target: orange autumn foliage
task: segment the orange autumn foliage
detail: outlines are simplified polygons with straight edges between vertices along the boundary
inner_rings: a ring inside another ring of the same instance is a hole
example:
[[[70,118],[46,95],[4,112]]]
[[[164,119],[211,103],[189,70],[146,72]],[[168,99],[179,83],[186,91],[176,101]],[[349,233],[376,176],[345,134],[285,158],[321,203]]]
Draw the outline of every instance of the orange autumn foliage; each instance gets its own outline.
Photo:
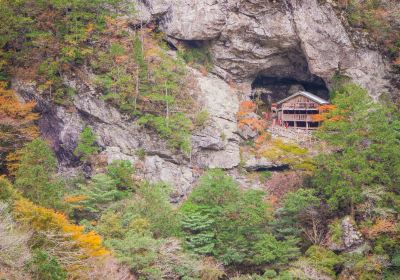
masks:
[[[250,101],[244,101],[240,103],[238,114],[237,112],[238,124],[239,128],[243,128],[244,126],[248,126],[253,130],[257,130],[255,131],[261,132],[265,130],[267,123],[262,119],[255,118],[251,117],[247,117],[249,113],[254,113],[256,110],[256,105],[254,102]]]
[[[400,57],[397,57],[394,62],[394,65],[399,66],[400,66]]]
[[[382,234],[392,234],[396,233],[397,229],[396,228],[396,223],[390,220],[384,219],[377,219],[375,223],[372,227],[366,228],[363,232],[370,238],[375,238]]]
[[[76,242],[79,247],[83,250],[87,258],[108,255],[109,253],[102,245],[102,237],[92,231],[85,233],[83,226],[76,225],[70,222],[65,215],[50,209],[39,206],[23,198],[17,199],[14,204],[14,212],[17,219],[21,222],[28,224],[33,230],[42,231],[53,231],[64,234],[71,240]]]
[[[265,121],[259,119],[253,118],[245,118],[240,120],[238,125],[240,128],[246,125],[250,127],[251,129],[256,130],[260,132],[266,129],[266,125]]]
[[[256,104],[254,102],[250,101],[242,101],[239,106],[239,110],[237,114],[238,119],[239,118],[249,113],[254,112],[255,112],[256,108]]]
[[[9,152],[21,147],[26,142],[38,137],[39,132],[34,122],[38,119],[39,115],[32,112],[35,105],[35,102],[20,103],[14,91],[6,89],[5,83],[0,82],[0,153],[5,152]]]
[[[329,112],[336,109],[336,106],[332,104],[325,104],[327,105],[323,105],[319,106],[319,111],[325,113],[325,112]]]
[[[330,112],[336,109],[336,106],[332,104],[325,104],[327,105],[323,105],[319,106],[319,114],[312,115],[312,120],[315,122],[322,122],[327,120]],[[330,119],[330,121],[336,121],[339,119],[333,118]]]
[[[262,133],[256,138],[254,142],[257,149],[258,148],[259,148],[269,140],[271,139],[271,135],[265,132]]]

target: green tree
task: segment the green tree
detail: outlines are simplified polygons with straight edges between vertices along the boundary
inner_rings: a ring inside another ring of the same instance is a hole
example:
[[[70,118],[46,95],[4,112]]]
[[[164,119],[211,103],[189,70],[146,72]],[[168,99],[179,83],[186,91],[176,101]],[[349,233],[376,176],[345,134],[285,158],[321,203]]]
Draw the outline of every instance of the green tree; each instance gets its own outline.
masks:
[[[90,213],[101,213],[101,211],[107,208],[112,202],[120,200],[126,197],[129,194],[125,191],[122,191],[117,188],[117,183],[114,179],[109,176],[105,174],[95,174],[92,178],[88,184],[79,184],[79,190],[72,195],[66,200],[76,201],[72,203],[78,208]]]
[[[368,199],[366,194],[372,192],[378,193],[378,190],[382,188],[388,192],[399,192],[400,168],[400,152],[399,145],[398,118],[393,112],[382,105],[372,101],[365,90],[353,84],[346,84],[333,93],[333,102],[337,108],[328,113],[328,117],[319,133],[319,137],[324,140],[333,147],[334,152],[329,154],[322,154],[316,158],[318,166],[311,183],[323,194],[332,209],[340,209],[354,216],[356,207]],[[374,202],[374,207],[382,206]]]
[[[282,207],[278,208],[275,213],[276,218],[271,224],[277,236],[282,239],[297,237],[298,239],[301,235],[303,230],[301,222],[302,222],[302,215],[309,209],[317,206],[320,204],[320,200],[315,194],[315,190],[311,189],[302,189],[302,188],[294,192],[290,192],[285,195],[282,202]]]
[[[112,247],[120,261],[130,266],[135,271],[146,278],[143,279],[162,279],[161,270],[153,265],[156,263],[158,255],[158,251],[162,241],[155,239],[149,235],[145,235],[132,232],[128,232],[122,239],[114,239],[105,242],[108,246]]]
[[[255,256],[253,257],[256,264],[270,264],[272,263],[284,265],[288,264],[290,260],[296,259],[300,254],[300,248],[297,247],[297,239],[289,239],[284,241],[280,241],[275,238],[272,234],[263,234],[256,242],[253,247],[254,247]]]
[[[130,161],[124,160],[116,160],[109,164],[107,168],[107,173],[115,182],[118,189],[128,189],[133,187],[133,182],[134,184],[132,177],[134,173],[134,169]]]
[[[82,159],[82,160],[87,161],[91,155],[95,154],[99,151],[99,147],[96,144],[96,137],[91,128],[87,126],[83,130],[79,136],[79,138],[77,146],[74,151],[74,154]]]
[[[14,65],[30,66],[24,61],[31,61],[34,57],[40,65],[41,59],[45,58],[58,65],[55,75],[49,80],[38,77],[39,83],[52,99],[55,95],[61,101],[60,92],[65,92],[61,79],[64,69],[87,62],[88,58],[93,55],[93,41],[104,29],[106,17],[112,17],[121,11],[122,4],[128,14],[132,9],[132,4],[128,4],[122,0],[94,0],[90,1],[80,0],[48,0],[44,1],[28,0],[1,0],[0,5],[0,22],[2,22],[0,29],[0,76],[4,75],[7,66],[4,62],[12,60]],[[55,91],[59,93],[54,95]]]
[[[215,234],[213,231],[214,224],[214,220],[208,215],[204,215],[198,212],[194,212],[186,215],[182,221],[182,229],[186,232],[186,236],[187,248],[195,253],[204,255],[212,253],[214,249],[216,241],[215,238]]]
[[[45,252],[37,249],[34,253],[33,257],[29,264],[29,267],[35,279],[40,280],[62,280],[67,279],[67,273],[60,265],[56,258],[51,256]]]
[[[179,234],[179,218],[175,210],[171,206],[169,199],[170,187],[163,184],[154,184],[144,183],[136,190],[136,199],[133,200],[126,209],[124,219],[134,220],[140,218],[145,219],[149,221],[149,229],[155,238],[175,236]],[[160,209],[164,209],[161,212]]]
[[[227,265],[244,265],[251,266],[271,264],[277,264],[293,258],[298,255],[298,250],[292,240],[277,241],[270,231],[268,225],[271,219],[269,207],[264,201],[265,193],[253,190],[241,191],[235,181],[221,170],[209,170],[200,180],[199,184],[193,191],[181,208],[181,212],[184,216],[182,226],[188,249],[196,253],[213,255]]]
[[[58,208],[62,206],[61,199],[64,191],[62,182],[58,178],[56,175],[57,167],[57,162],[51,148],[43,141],[39,139],[35,139],[20,151],[20,162],[15,177],[15,187],[21,191],[23,195],[34,202],[44,206]]]

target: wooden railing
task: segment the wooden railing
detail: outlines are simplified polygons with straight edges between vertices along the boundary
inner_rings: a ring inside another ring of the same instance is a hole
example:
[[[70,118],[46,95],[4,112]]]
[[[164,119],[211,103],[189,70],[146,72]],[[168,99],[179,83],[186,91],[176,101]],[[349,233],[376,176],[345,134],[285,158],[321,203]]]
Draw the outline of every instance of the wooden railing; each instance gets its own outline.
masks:
[[[285,114],[282,116],[282,120],[285,121],[305,121],[312,122],[313,120],[312,115],[300,114]]]
[[[298,102],[300,103],[286,104],[282,105],[282,107],[281,107],[283,110],[288,109],[292,110],[295,109],[301,110],[314,109],[318,109],[318,104],[306,102]]]

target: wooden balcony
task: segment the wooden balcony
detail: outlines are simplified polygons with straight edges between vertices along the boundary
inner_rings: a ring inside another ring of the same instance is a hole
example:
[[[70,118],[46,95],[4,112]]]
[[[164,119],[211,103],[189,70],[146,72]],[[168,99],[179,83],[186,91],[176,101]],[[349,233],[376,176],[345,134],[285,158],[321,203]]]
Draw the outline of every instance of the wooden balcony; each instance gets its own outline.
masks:
[[[286,103],[284,104],[278,109],[283,110],[317,110],[319,106],[318,104],[309,102],[301,102],[299,103],[292,103],[294,104]]]
[[[309,122],[313,122],[313,118],[311,117],[314,115],[300,114],[283,114],[282,117],[282,121],[300,121]]]

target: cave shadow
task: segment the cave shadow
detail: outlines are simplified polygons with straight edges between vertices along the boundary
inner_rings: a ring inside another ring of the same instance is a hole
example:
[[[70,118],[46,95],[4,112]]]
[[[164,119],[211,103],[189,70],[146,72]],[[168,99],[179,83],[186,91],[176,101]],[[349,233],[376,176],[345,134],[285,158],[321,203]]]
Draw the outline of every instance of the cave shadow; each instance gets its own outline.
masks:
[[[306,81],[301,81],[291,77],[257,76],[254,80],[251,86],[252,88],[252,93],[251,98],[253,99],[260,98],[265,104],[270,106],[271,104],[279,101],[299,91],[305,91],[309,92],[326,100],[329,100],[329,90],[326,84],[323,79],[317,76],[313,75],[312,78]]]

